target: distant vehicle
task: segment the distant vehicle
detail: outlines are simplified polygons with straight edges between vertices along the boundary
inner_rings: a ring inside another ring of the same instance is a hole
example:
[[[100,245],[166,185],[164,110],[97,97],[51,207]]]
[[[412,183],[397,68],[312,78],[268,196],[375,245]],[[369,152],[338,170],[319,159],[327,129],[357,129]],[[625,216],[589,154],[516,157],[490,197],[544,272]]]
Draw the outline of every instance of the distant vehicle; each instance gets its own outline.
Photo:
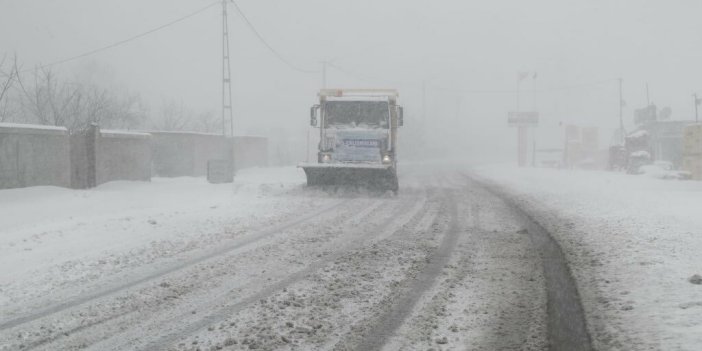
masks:
[[[403,125],[403,108],[396,103],[399,96],[397,90],[367,89],[324,89],[319,92],[319,103],[311,107],[310,124],[320,129],[320,141],[318,147],[318,158],[316,163],[305,163],[298,165],[305,171],[308,186],[329,185],[359,185],[373,188],[398,192],[399,186],[397,175],[397,140],[398,128]]]
[[[627,169],[628,155],[627,150],[625,146],[619,145],[614,145],[609,147],[608,154],[609,152],[609,162],[608,169],[612,171],[622,171]]]
[[[640,174],[641,172],[640,167],[653,163],[650,150],[650,138],[649,133],[645,130],[638,130],[628,135],[625,139],[625,146],[627,154],[627,173],[632,174]]]

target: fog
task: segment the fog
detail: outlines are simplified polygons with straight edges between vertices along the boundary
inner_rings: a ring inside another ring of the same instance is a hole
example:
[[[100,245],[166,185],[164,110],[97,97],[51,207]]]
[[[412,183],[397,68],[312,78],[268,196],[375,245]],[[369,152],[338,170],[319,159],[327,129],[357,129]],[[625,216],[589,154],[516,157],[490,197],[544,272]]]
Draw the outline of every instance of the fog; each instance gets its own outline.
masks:
[[[699,1],[571,1],[551,0],[525,1],[358,1],[286,0],[257,1],[241,0],[237,3],[264,39],[289,63],[282,62],[259,40],[230,5],[231,57],[236,135],[290,136],[297,151],[307,131],[309,106],[315,103],[317,90],[322,86],[322,61],[328,61],[327,87],[398,88],[408,120],[400,138],[406,149],[404,157],[425,152],[432,155],[459,156],[476,162],[515,160],[516,131],[507,127],[506,114],[515,109],[518,71],[531,73],[521,84],[520,109],[539,111],[541,119],[535,133],[538,147],[562,147],[563,124],[600,127],[600,147],[606,149],[618,124],[618,77],[623,79],[624,118],[627,129],[632,129],[633,109],[647,105],[646,83],[653,103],[672,107],[672,119],[693,119],[692,94],[700,89],[702,49],[697,43],[701,25],[699,15],[702,5]],[[80,77],[108,87],[116,86],[142,95],[154,114],[165,101],[176,100],[191,108],[221,113],[221,7],[216,4],[198,15],[133,41],[52,68],[68,76]],[[35,1],[6,0],[0,1],[0,54],[16,55],[24,69],[45,65],[109,45],[154,28],[209,5],[206,0],[98,1],[93,0]],[[422,120],[422,84],[426,86],[426,114]],[[303,73],[290,67],[315,72]]]
[[[693,123],[702,102],[701,0],[120,0],[0,0],[0,350],[542,350],[698,350],[702,344],[700,309],[702,305],[702,123]],[[231,105],[222,89],[231,83]]]

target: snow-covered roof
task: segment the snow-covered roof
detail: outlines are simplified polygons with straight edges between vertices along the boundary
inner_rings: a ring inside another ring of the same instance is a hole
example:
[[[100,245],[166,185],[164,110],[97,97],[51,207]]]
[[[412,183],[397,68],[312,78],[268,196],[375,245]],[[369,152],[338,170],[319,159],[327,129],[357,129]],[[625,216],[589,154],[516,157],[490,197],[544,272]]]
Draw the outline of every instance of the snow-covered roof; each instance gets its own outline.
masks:
[[[398,91],[394,89],[321,89],[318,95],[321,97],[354,97],[352,96],[361,97],[369,97],[374,96],[378,97],[395,98],[399,97]]]
[[[240,139],[247,138],[263,139],[267,139],[267,137],[262,135],[236,135],[232,138],[238,139],[236,138],[242,138]]]
[[[67,128],[59,126],[40,125],[32,124],[6,123],[0,123],[0,133],[26,133],[30,134],[34,133],[51,134],[67,134],[68,132]]]
[[[376,101],[387,102],[391,99],[387,96],[344,96],[342,97],[326,97],[326,101]]]
[[[649,135],[648,131],[644,130],[639,130],[629,134],[628,137],[634,138],[638,138],[642,137],[647,136]]]
[[[650,153],[646,151],[640,150],[641,151],[636,151],[631,153],[630,155],[631,157],[646,158],[650,158]]]
[[[137,132],[121,130],[116,130],[100,129],[100,133],[102,137],[130,137],[149,138],[153,135],[149,134],[151,133]]]
[[[185,135],[189,135],[208,136],[222,136],[222,134],[218,133],[207,133],[203,132],[187,131],[144,131],[145,133],[156,134],[164,134]]]

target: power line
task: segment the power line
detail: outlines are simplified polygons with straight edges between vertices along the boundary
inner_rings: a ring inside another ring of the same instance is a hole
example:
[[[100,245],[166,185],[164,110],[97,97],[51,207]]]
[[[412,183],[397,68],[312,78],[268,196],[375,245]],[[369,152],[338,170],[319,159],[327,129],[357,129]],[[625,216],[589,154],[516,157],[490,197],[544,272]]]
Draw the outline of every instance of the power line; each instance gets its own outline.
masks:
[[[47,68],[62,64],[79,59],[99,53],[106,50],[114,48],[138,39],[176,24],[197,15],[220,3],[217,1],[184,16],[162,25],[147,31],[128,38],[103,47],[88,51],[78,55],[67,58],[44,65],[41,65],[40,68]],[[28,69],[21,71],[24,72],[30,71],[34,69]]]
[[[328,66],[333,68],[342,73],[347,75],[360,81],[368,82],[370,83],[379,81],[377,79],[364,76],[342,67],[332,62],[327,61]],[[391,80],[387,80],[383,79],[382,81],[390,84],[399,85],[413,85],[422,84],[422,81],[409,81]]]
[[[608,79],[583,83],[579,84],[557,87],[550,88],[536,89],[536,92],[541,92],[560,91],[577,89],[606,84],[609,83],[614,82],[619,80],[619,78],[612,78]]]
[[[259,40],[276,58],[285,64],[292,69],[301,73],[314,74],[320,73],[320,70],[312,70],[301,68],[295,65],[288,60],[266,41],[265,39],[258,31],[255,27],[249,20],[242,10],[234,0],[230,0],[234,6],[236,10],[244,21],[247,26]]]
[[[619,79],[605,79],[607,80],[602,80],[578,84],[563,86],[530,90],[525,90],[525,92],[532,92],[541,93],[562,91],[578,89],[614,82]],[[451,88],[435,86],[433,89],[443,91],[470,94],[517,94],[517,89],[508,90],[510,89],[502,90],[491,90],[469,89]]]
[[[505,89],[501,90],[497,89],[493,90],[479,89],[471,89],[451,88],[443,86],[431,85],[427,87],[435,90],[468,94],[514,94],[518,91],[515,89]],[[583,88],[610,83],[619,80],[613,78],[609,79],[581,83],[577,84],[531,90],[530,92],[542,93],[551,92],[571,90]],[[333,68],[342,73],[359,80],[372,83],[379,81],[377,79],[361,75],[331,62],[327,62],[328,66]],[[416,85],[423,84],[423,81],[402,81],[392,80],[386,82],[399,85]]]

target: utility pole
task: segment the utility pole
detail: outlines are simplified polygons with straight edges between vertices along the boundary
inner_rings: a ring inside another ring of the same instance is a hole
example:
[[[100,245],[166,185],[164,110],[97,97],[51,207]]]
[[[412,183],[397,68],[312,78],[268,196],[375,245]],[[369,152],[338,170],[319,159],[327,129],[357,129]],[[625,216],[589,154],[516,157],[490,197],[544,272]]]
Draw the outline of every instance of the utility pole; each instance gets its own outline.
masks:
[[[536,85],[537,71],[532,74],[532,111],[537,111],[536,94]],[[536,128],[532,128],[532,163],[531,165],[533,168],[536,167]]]
[[[422,115],[421,114],[422,119],[422,123],[426,123],[426,88],[427,84],[426,80],[423,80],[422,83],[422,97],[421,95],[422,111],[421,109]]]
[[[695,94],[693,94],[695,110],[695,122],[698,123],[699,123],[698,114],[698,106],[700,102],[700,101],[698,98],[698,96],[696,92]]]
[[[327,71],[328,61],[322,61],[322,88],[325,89],[327,88]]]
[[[536,167],[536,134],[535,129],[532,134],[533,134],[532,145],[532,162],[531,166],[532,168]]]
[[[519,72],[517,77],[516,101],[516,112],[519,113],[520,107],[520,89],[521,79],[519,76]]]
[[[521,124],[517,126],[518,138],[517,142],[518,152],[518,167],[524,167],[527,165],[528,149],[528,128],[524,125]],[[521,82],[524,77],[522,72],[517,72],[516,81],[516,110],[515,112],[518,117],[520,114],[520,90]]]
[[[622,78],[618,78],[619,86],[619,111],[620,133],[620,141],[623,146],[625,135],[623,121],[623,106],[622,85]]]
[[[234,125],[232,105],[231,67],[230,62],[229,32],[228,25],[228,21],[227,0],[222,0],[223,16],[223,34],[222,51],[223,55],[222,76],[222,135],[227,136],[227,130],[226,125],[228,116],[229,122],[229,130],[230,136],[234,137]]]
[[[646,86],[646,92],[647,102],[647,106],[648,108],[651,104],[650,105],[650,101],[649,86],[647,81]]]
[[[533,72],[535,73],[532,73],[532,111],[537,111],[537,95],[536,86],[537,72]]]

